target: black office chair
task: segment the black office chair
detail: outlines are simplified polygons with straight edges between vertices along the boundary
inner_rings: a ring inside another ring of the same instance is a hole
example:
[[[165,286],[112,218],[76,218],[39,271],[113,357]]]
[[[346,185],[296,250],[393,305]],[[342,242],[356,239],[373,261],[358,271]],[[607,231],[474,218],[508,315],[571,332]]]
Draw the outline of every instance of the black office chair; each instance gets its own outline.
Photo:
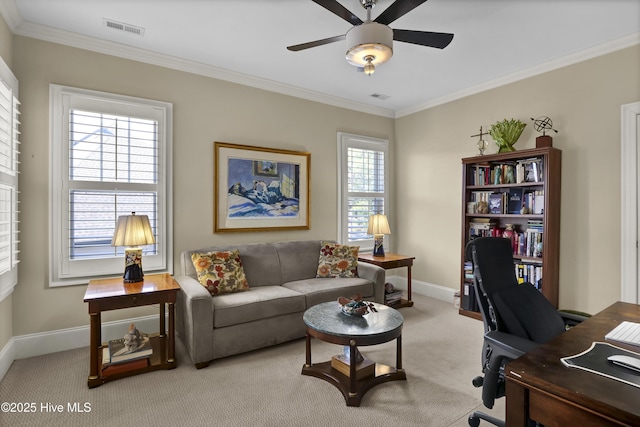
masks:
[[[485,329],[482,363],[484,376],[474,378],[473,383],[475,387],[482,387],[482,398],[484,406],[491,409],[496,399],[505,395],[504,364],[523,355],[540,344],[548,341],[564,332],[569,327],[582,321],[586,317],[573,313],[558,312],[549,301],[530,283],[518,284],[515,272],[511,242],[508,238],[482,237],[470,241],[466,248],[466,258],[473,262],[475,294],[482,317]],[[482,412],[476,411],[469,418],[469,426],[478,427],[481,419],[498,426],[504,426],[505,422]]]

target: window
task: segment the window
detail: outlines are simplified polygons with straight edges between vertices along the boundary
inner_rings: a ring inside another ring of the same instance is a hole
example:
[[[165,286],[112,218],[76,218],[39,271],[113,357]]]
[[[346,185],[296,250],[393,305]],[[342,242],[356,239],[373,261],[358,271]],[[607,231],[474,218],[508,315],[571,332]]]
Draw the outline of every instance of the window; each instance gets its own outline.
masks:
[[[369,250],[373,248],[373,236],[367,234],[369,216],[378,213],[387,214],[388,206],[388,141],[379,139],[343,133],[338,133],[338,142],[339,222],[339,240],[345,244],[356,244],[361,246],[361,250]]]
[[[122,274],[124,267],[124,248],[110,246],[118,216],[134,213],[148,216],[156,239],[156,244],[143,247],[143,271],[171,270],[172,264],[172,249],[170,208],[171,204],[171,164],[170,160],[171,144],[172,105],[168,103],[51,85],[51,169],[52,173],[51,198],[52,213],[50,261],[51,269],[51,286],[86,283],[87,278],[103,275]]]
[[[4,61],[0,57],[0,301],[12,293],[18,279],[17,269],[18,259],[18,223],[18,194],[19,118],[18,81]]]

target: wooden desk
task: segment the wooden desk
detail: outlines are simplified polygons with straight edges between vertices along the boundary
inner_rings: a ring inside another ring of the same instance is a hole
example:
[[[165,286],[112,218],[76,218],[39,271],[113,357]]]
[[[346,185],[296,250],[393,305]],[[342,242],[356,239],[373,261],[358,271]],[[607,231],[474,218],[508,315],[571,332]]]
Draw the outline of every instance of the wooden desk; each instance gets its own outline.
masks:
[[[523,356],[507,364],[506,369],[506,426],[526,426],[528,417],[548,427],[581,426],[640,426],[640,388],[582,370],[563,366],[560,358],[577,354],[589,348],[594,341],[605,341],[603,336],[624,320],[640,322],[640,305],[618,302],[553,340],[540,346]],[[638,352],[633,346],[626,346],[616,343],[612,344]]]
[[[169,273],[145,275],[144,281],[135,283],[124,283],[122,278],[103,279],[90,281],[83,300],[88,303],[88,309],[90,317],[90,371],[87,383],[89,388],[97,387],[108,381],[159,369],[172,369],[176,367],[174,330],[175,326],[175,309],[176,295],[180,288],[178,284]],[[147,305],[159,304],[159,334],[150,336],[154,354],[141,366],[134,361],[129,364],[111,365],[119,367],[111,374],[102,361],[101,326],[101,312],[111,310]],[[165,303],[168,307],[168,333],[165,329]]]
[[[399,303],[394,305],[393,308],[409,307],[413,306],[411,284],[411,268],[415,257],[387,253],[383,256],[375,256],[371,253],[366,253],[364,254],[359,254],[358,260],[360,261],[373,264],[384,268],[385,270],[403,267],[407,267],[408,271],[407,280],[408,289],[407,290],[407,299],[402,299]]]

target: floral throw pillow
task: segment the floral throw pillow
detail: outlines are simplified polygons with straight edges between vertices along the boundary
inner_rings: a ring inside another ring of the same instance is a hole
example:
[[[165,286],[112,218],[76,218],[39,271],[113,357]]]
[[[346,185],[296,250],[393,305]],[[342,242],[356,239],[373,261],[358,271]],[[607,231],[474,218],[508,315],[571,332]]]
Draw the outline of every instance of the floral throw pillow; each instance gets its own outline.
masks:
[[[237,292],[245,291],[249,289],[248,283],[244,272],[239,250],[233,250],[231,251],[221,251],[206,253],[194,253],[191,255],[192,261],[196,270],[198,280],[213,296]]]
[[[352,246],[342,245],[335,243],[322,241],[321,244],[317,273],[316,277],[322,278],[341,277],[358,277],[357,269],[358,265],[358,258],[359,246]]]

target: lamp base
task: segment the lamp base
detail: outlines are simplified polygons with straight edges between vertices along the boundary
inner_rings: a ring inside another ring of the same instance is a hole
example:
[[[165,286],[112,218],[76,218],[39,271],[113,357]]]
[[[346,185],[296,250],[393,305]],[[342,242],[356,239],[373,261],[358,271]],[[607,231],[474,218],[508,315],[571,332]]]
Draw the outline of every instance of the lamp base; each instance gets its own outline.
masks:
[[[135,283],[144,281],[144,276],[143,271],[140,265],[132,265],[126,267],[123,277],[123,283]]]
[[[140,282],[144,280],[144,276],[142,268],[142,248],[137,248],[132,247],[125,249],[125,270],[123,276],[123,281],[126,283],[133,283]]]
[[[385,235],[374,235],[374,245],[373,256],[384,257],[385,255],[383,246],[384,236]]]

